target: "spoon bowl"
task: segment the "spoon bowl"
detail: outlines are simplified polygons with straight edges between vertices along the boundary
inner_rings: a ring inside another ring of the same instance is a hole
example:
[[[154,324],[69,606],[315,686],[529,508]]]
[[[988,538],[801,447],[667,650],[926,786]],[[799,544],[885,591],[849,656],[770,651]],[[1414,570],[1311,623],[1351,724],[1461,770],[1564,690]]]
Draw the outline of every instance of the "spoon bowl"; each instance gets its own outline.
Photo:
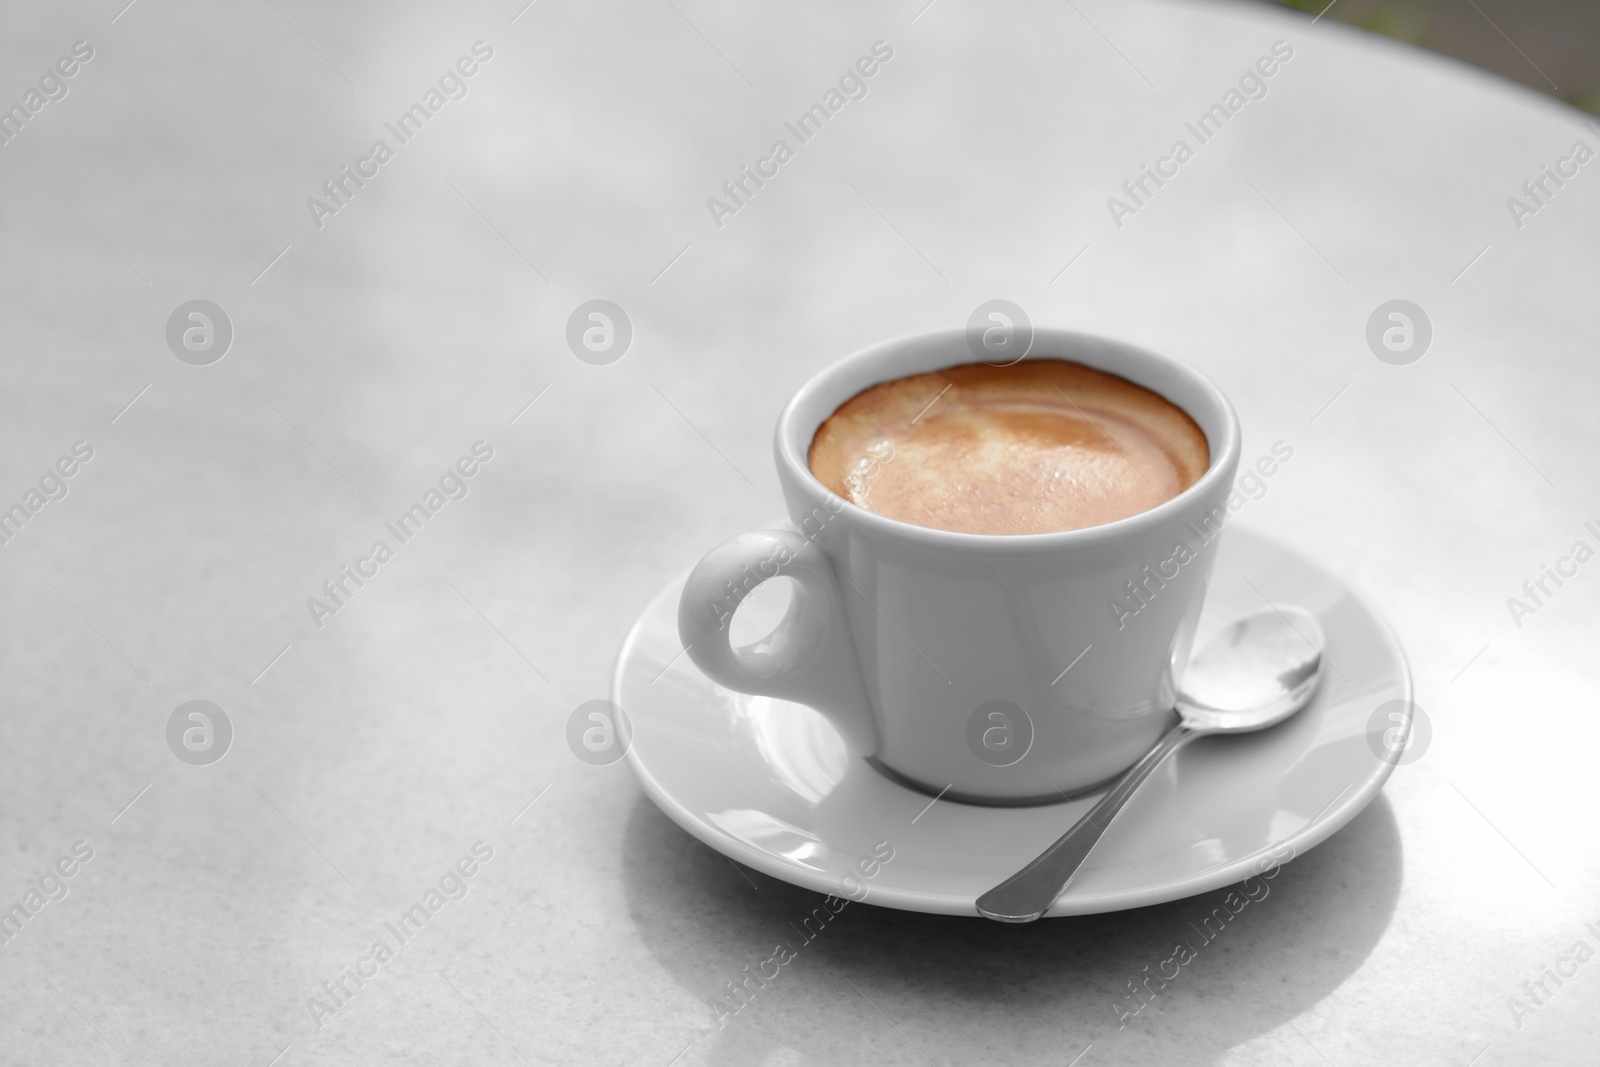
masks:
[[[1324,633],[1315,617],[1299,607],[1268,608],[1240,618],[1206,644],[1192,659],[1181,681],[1176,708],[1184,725],[1209,733],[1248,732],[1271,726],[1305,707],[1322,677]]]

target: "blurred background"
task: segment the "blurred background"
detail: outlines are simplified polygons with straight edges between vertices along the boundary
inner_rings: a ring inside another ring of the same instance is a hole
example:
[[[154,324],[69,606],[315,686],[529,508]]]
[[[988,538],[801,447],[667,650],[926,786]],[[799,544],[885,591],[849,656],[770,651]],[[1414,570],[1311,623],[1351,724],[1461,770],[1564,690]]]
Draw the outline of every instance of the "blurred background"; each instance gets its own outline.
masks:
[[[1595,61],[1600,44],[1600,0],[1334,0],[1330,7],[1329,0],[1261,0],[1272,6],[1287,6],[1448,55],[1493,72],[1592,113],[1600,114],[1600,62]]]

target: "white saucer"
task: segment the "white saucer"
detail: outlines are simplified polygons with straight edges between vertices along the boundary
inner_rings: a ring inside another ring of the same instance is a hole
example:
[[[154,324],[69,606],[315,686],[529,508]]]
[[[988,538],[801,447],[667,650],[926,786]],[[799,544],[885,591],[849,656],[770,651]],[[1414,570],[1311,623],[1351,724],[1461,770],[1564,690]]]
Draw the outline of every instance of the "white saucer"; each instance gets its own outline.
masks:
[[[894,852],[870,880],[854,875],[872,904],[922,912],[975,916],[974,899],[1028,862],[1092,805],[1098,793],[1038,807],[980,807],[933,798],[895,782],[847,752],[824,718],[803,705],[731,692],[709,681],[684,654],[675,626],[681,578],[656,595],[623,643],[612,693],[633,724],[628,759],[649,797],[686,831],[730,858],[785,881],[825,893],[848,896],[843,878],[883,840]],[[1326,635],[1327,676],[1314,703],[1292,719],[1259,734],[1201,739],[1167,762],[1129,803],[1048,916],[1082,915],[1156,904],[1230,885],[1255,872],[1268,856],[1304,853],[1350,821],[1377,793],[1394,765],[1376,755],[1367,738],[1372,713],[1386,701],[1411,699],[1410,677],[1402,651],[1385,623],[1349,589],[1302,555],[1249,529],[1230,528],[1224,536],[1195,647],[1232,619],[1270,601],[1300,605],[1318,616]]]

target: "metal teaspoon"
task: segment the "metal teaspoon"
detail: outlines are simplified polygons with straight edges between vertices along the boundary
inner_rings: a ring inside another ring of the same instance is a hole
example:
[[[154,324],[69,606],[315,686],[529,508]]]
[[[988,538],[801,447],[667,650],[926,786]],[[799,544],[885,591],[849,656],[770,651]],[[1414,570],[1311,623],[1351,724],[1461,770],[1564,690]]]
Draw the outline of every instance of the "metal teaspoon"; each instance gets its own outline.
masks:
[[[1208,643],[1188,664],[1175,705],[1181,720],[1117,781],[1089,813],[1020,871],[976,899],[978,914],[1000,922],[1021,923],[1037,920],[1063,892],[1113,820],[1143,782],[1168,757],[1194,739],[1208,734],[1248,732],[1263,729],[1290,717],[1308,704],[1322,677],[1324,634],[1312,614],[1297,607],[1269,608],[1242,617]]]

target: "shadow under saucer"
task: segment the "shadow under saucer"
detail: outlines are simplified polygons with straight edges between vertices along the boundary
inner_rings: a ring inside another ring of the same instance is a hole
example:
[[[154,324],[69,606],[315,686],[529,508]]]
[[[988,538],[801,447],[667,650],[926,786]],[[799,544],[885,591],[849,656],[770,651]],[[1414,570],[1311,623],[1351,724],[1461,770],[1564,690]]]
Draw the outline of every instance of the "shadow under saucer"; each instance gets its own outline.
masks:
[[[1291,1021],[1332,993],[1368,957],[1392,919],[1402,882],[1399,830],[1382,794],[1339,833],[1262,880],[1139,909],[1013,925],[850,903],[832,915],[821,895],[738,865],[680,830],[644,795],[636,801],[625,834],[624,878],[632,920],[657,963],[706,1006],[705,1028],[679,1064],[786,1065],[885,1062],[973,1064],[1066,1063],[1092,1043],[1100,1062],[1216,1062],[1227,1050]],[[793,953],[770,980],[748,982],[746,999],[736,998],[729,985],[761,971],[780,943]]]

